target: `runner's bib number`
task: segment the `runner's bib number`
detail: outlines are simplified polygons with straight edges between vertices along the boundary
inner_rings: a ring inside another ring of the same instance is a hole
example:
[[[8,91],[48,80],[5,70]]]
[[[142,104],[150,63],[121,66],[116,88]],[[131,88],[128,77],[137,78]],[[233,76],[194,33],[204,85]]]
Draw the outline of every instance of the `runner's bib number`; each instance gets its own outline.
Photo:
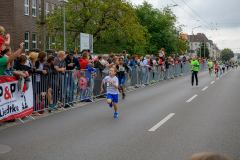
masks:
[[[192,66],[192,69],[196,69],[196,66]]]
[[[107,82],[107,87],[109,88],[113,88],[114,86],[109,82]]]
[[[125,67],[119,67],[119,70],[125,72]]]

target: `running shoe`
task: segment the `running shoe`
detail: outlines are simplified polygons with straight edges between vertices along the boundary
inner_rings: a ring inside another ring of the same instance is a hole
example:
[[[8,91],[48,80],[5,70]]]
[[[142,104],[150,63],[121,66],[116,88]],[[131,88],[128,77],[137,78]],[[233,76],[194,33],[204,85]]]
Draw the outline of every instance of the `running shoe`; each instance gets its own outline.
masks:
[[[118,117],[118,113],[114,113],[114,118],[117,118]]]
[[[49,109],[54,110],[59,110],[52,104],[51,103],[48,107]]]
[[[109,105],[112,109],[113,103],[113,102],[112,101]]]
[[[153,80],[151,81],[154,83],[157,81]]]
[[[125,99],[126,96],[124,92],[122,95],[122,99]]]
[[[12,75],[10,70],[6,70],[4,73],[9,76],[13,76],[13,73]]]

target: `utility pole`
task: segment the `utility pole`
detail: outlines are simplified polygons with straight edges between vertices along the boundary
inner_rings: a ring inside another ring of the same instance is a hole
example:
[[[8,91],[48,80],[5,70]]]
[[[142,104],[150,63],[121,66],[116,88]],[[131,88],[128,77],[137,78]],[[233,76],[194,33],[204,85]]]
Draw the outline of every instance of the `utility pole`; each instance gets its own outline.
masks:
[[[205,34],[204,36],[204,59],[205,57]]]
[[[202,40],[200,43],[200,60],[201,58],[201,52]]]
[[[41,51],[45,52],[46,48],[46,44],[45,39],[46,41],[45,25],[46,21],[45,20],[45,14],[46,12],[45,8],[45,4],[44,0],[41,0]]]

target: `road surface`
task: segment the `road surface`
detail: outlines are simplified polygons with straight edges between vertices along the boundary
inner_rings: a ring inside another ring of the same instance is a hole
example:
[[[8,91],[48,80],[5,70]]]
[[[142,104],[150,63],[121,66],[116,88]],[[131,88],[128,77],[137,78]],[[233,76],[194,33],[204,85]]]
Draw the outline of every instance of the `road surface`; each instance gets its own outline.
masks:
[[[113,108],[109,108],[105,100],[73,109],[9,128],[0,131],[0,145],[8,145],[2,148],[12,147],[11,151],[0,155],[0,160],[14,160],[18,159],[25,160],[115,160],[186,160],[194,153],[209,151],[219,153],[228,157],[234,160],[240,160],[240,86],[239,81],[240,77],[239,70],[233,69],[218,79],[214,75],[210,77],[207,71],[199,73],[199,87],[191,87],[190,75],[167,81],[135,91],[127,93],[126,100],[119,100],[119,118],[113,119]]]

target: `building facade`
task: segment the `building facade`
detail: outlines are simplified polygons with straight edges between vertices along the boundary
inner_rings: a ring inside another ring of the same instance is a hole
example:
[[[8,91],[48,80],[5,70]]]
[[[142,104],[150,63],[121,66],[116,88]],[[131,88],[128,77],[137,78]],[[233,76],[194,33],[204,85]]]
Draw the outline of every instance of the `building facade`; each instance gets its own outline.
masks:
[[[0,11],[0,26],[2,26],[6,29],[5,34],[9,33],[11,37],[11,40],[10,45],[14,51],[18,49],[21,42],[25,42],[25,51],[23,52],[27,52],[32,50],[36,50],[40,48],[40,33],[37,32],[38,28],[37,22],[40,21],[41,11],[41,0],[1,0]],[[44,0],[45,9],[44,14],[49,15],[50,11],[55,9],[61,5],[61,2],[58,0]],[[46,49],[50,49],[50,44],[55,42],[54,41],[51,37],[46,36],[46,42],[48,42],[46,46]],[[5,39],[5,35],[3,38]]]
[[[188,50],[188,54],[192,56],[195,55],[197,55],[197,51],[200,47],[200,45],[202,42],[206,42],[206,44],[210,53],[210,55],[209,56],[213,58],[214,53],[213,48],[213,41],[208,39],[205,35],[206,34],[198,33],[196,34],[198,35],[188,35],[188,40],[190,43],[189,42],[190,48],[190,50]]]

